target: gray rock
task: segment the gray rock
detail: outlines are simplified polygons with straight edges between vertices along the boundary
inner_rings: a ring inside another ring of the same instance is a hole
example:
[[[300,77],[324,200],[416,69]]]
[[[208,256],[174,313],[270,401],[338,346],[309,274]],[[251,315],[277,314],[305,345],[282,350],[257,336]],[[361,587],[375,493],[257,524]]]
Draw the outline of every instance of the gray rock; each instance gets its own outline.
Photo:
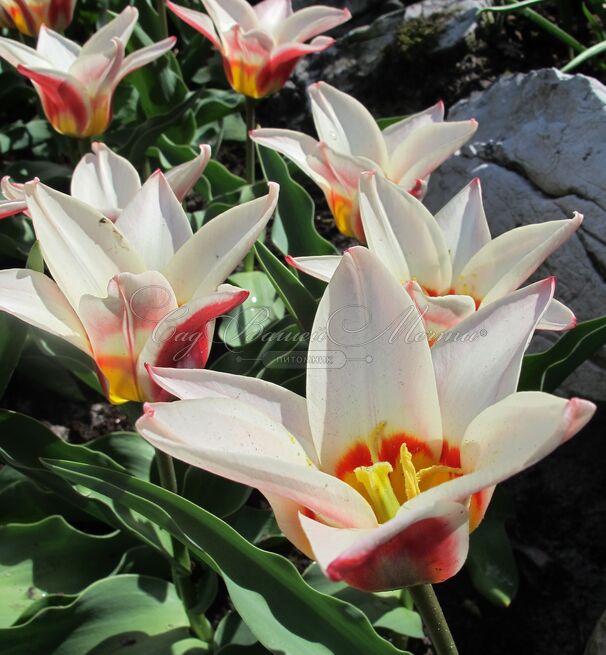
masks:
[[[606,610],[601,616],[596,625],[584,652],[584,655],[606,655]]]
[[[532,279],[558,275],[557,297],[572,308],[581,321],[605,314],[606,304],[606,87],[596,80],[582,75],[565,75],[552,68],[529,73],[503,76],[488,89],[456,104],[449,113],[449,118],[458,120],[474,117],[479,121],[479,129],[467,145],[432,176],[426,203],[434,211],[440,207],[473,177],[480,176],[488,221],[494,236],[520,225],[571,216],[574,209],[584,214],[585,220],[579,232],[566,244],[553,254]],[[561,391],[606,400],[606,354],[603,349],[565,382]],[[535,349],[543,350],[557,339],[557,333],[542,332],[535,339]]]

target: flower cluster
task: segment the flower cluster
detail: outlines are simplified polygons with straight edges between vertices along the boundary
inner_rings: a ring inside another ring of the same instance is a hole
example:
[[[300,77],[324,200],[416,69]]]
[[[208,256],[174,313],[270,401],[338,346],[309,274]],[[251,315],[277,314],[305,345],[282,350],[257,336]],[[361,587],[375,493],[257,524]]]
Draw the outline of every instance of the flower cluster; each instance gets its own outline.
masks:
[[[133,164],[106,145],[95,142],[74,168],[69,195],[33,179],[22,184],[3,177],[0,218],[22,213],[30,220],[49,274],[21,267],[0,271],[0,309],[67,341],[91,357],[108,400],[147,402],[136,429],[155,448],[192,465],[258,489],[266,497],[284,534],[331,578],[371,591],[446,580],[457,572],[466,560],[470,533],[481,523],[497,484],[532,465],[577,433],[595,413],[593,403],[577,398],[568,400],[538,391],[517,392],[523,356],[535,330],[570,330],[577,322],[571,310],[555,299],[553,277],[524,286],[546,258],[580,228],[582,216],[524,225],[492,239],[483,207],[479,180],[473,180],[434,216],[422,204],[431,173],[468,140],[477,128],[476,121],[445,121],[442,102],[382,129],[359,101],[321,81],[308,88],[317,138],[287,129],[253,129],[248,138],[289,158],[321,188],[339,231],[360,242],[339,256],[288,257],[290,265],[327,283],[312,325],[317,338],[309,343],[305,397],[262,379],[206,369],[216,319],[245,301],[249,291],[224,283],[262,235],[278,203],[279,185],[270,182],[267,194],[231,207],[194,231],[182,203],[206,169],[212,150],[203,144],[197,157],[165,172],[155,171],[143,183]],[[137,19],[137,10],[129,6],[80,46],[57,32],[69,24],[74,4],[0,1],[0,8],[24,34],[37,35],[37,49],[0,37],[0,55],[33,83],[49,122],[61,134],[82,138],[100,135],[111,125],[113,93],[124,76],[167,53],[176,43],[172,36],[124,56]],[[301,56],[328,48],[334,39],[320,34],[350,19],[349,11],[315,5],[293,13],[290,0],[264,0],[252,7],[244,0],[202,0],[206,13],[167,2],[172,12],[204,35],[221,54],[228,84],[237,92],[257,100],[281,89]]]

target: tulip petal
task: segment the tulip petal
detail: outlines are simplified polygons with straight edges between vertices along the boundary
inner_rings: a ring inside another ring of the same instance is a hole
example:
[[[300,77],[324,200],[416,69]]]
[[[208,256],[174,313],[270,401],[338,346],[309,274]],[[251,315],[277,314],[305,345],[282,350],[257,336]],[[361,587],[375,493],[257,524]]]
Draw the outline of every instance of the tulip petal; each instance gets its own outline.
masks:
[[[99,212],[81,201],[56,191],[38,182],[33,182],[24,186],[36,235],[40,242],[45,261],[53,277],[76,311],[81,297],[87,293],[101,298],[106,296],[108,281],[115,275],[121,272],[139,273],[145,270],[143,262],[119,230]]]
[[[257,17],[251,5],[243,0],[209,0],[203,0],[203,4],[216,27],[219,33],[227,32],[235,24],[239,25],[244,32],[255,29],[258,25]]]
[[[453,269],[452,275],[453,279],[457,278],[469,260],[491,240],[490,233],[483,207],[480,182],[479,178],[475,178],[453,198],[436,214],[435,218],[443,233],[449,250]]]
[[[407,117],[389,126],[382,131],[382,135],[385,142],[390,157],[395,150],[400,146],[401,142],[409,136],[414,131],[420,128],[433,123],[441,123],[444,119],[444,105],[442,100],[433,106],[416,114]]]
[[[326,256],[317,256],[297,257],[298,258],[289,257],[285,258],[288,264],[309,275],[326,282],[330,281],[342,258],[341,256],[334,256],[328,255]]]
[[[573,312],[566,306],[555,299],[552,299],[538,325],[536,329],[562,331],[574,328],[577,324],[577,320]]]
[[[0,37],[0,56],[12,65],[16,67],[22,65],[32,68],[48,68],[51,63],[48,59],[40,54],[35,50],[17,41],[4,37]]]
[[[136,24],[138,16],[138,10],[132,6],[127,6],[124,10],[92,35],[89,39],[82,47],[81,52],[81,56],[87,56],[102,53],[112,48],[112,42],[117,38],[124,46],[128,41]]]
[[[198,298],[165,315],[155,327],[140,354],[137,369],[143,396],[146,400],[165,400],[167,395],[149,376],[147,370],[151,364],[162,367],[191,368],[203,368],[206,364],[210,350],[215,321],[218,317],[226,314],[246,300],[250,292],[230,285],[222,285],[218,291]]]
[[[258,488],[261,492],[285,497],[341,525],[349,527],[372,527],[377,524],[372,510],[363,497],[347,484],[318,470],[308,459],[303,448],[285,428],[248,404],[226,398],[208,398],[200,400],[188,400],[147,405],[144,416],[137,421],[137,429],[144,438],[157,448],[181,460],[232,480]]]
[[[257,17],[258,25],[260,28],[269,32],[275,34],[280,25],[290,16],[293,14],[292,8],[290,0],[263,0],[252,7]]]
[[[153,381],[170,394],[180,399],[193,399],[227,397],[249,404],[286,428],[288,432],[296,436],[309,458],[317,465],[317,457],[311,436],[305,399],[287,389],[260,379],[204,369],[186,369],[149,367],[148,371]]]
[[[123,62],[118,75],[115,77],[114,85],[116,85],[123,79],[132,72],[142,67],[148,63],[160,57],[172,49],[176,42],[176,37],[172,36],[135,51],[126,57]]]
[[[437,502],[420,504],[414,509],[402,509],[395,518],[373,529],[341,529],[328,526],[300,514],[300,521],[320,567],[331,580],[345,582],[351,586],[367,591],[380,591],[421,584],[441,582],[455,575],[465,562],[469,544],[468,514],[466,508],[459,503],[448,500],[438,500]]]
[[[412,132],[393,152],[390,159],[389,172],[389,178],[405,189],[412,189],[418,180],[422,180],[465,143],[477,129],[478,123],[472,119],[468,121],[434,123],[420,127]]]
[[[161,171],[157,171],[150,176],[141,189],[126,206],[116,221],[116,226],[125,236],[131,244],[136,244],[137,251],[149,269],[162,270],[169,262],[174,255],[193,235],[188,218]]]
[[[179,201],[182,202],[200,178],[210,159],[211,153],[211,148],[207,145],[200,145],[200,154],[191,160],[175,167],[164,173],[166,180]]]
[[[173,286],[180,304],[215,290],[237,266],[248,252],[274,212],[278,197],[279,186],[270,182],[268,195],[240,205],[228,210],[201,227],[176,253],[165,269],[165,274]]]
[[[338,475],[346,456],[360,444],[369,445],[377,451],[393,437],[407,435],[438,458],[442,445],[440,415],[429,347],[422,326],[422,320],[407,293],[376,257],[363,247],[354,247],[344,255],[319,305],[312,331],[312,335],[322,335],[310,341],[310,361],[325,363],[307,368],[307,394],[310,425],[323,470]],[[408,339],[401,333],[416,331],[421,333],[421,339]]]
[[[305,508],[301,505],[287,498],[280,496],[266,493],[265,496],[273,511],[278,526],[286,538],[291,543],[310,559],[314,559],[313,551],[304,532],[299,519],[299,514],[305,512]]]
[[[459,324],[457,331],[466,338],[439,341],[432,350],[432,354],[440,403],[444,438],[451,447],[458,447],[468,425],[483,410],[516,390],[524,352],[537,325],[553,296],[555,282],[552,277],[524,288],[481,309]]]
[[[98,209],[114,222],[122,210],[141,188],[140,178],[136,170],[128,160],[116,154],[104,144],[96,142],[92,144],[92,152],[85,155],[81,158],[74,170],[71,182],[71,195],[76,198]]]
[[[164,277],[156,271],[147,271],[139,274],[123,273],[114,276],[109,282],[106,296],[102,298],[92,295],[85,295],[81,299],[78,311],[90,339],[96,363],[106,379],[109,387],[109,396],[115,402],[127,400],[141,401],[146,399],[138,385],[137,363],[139,355],[153,332],[164,317],[178,308],[173,291]]]
[[[451,272],[450,256],[440,228],[434,218],[421,202],[396,185],[379,175],[365,172],[360,179],[360,207],[365,234],[370,250],[377,255],[401,283],[408,280],[413,276],[424,288],[436,293],[446,291],[450,288]]]
[[[580,226],[584,217],[576,212],[572,219],[553,221],[519,227],[502,234],[485,245],[465,266],[458,278],[454,280],[454,289],[461,293],[467,293],[486,304],[518,288],[545,260],[550,254],[571,237]]]
[[[332,7],[318,5],[306,7],[294,13],[282,23],[276,32],[275,31],[277,43],[290,43],[303,42],[315,36],[331,29],[345,22],[351,18],[351,12],[347,9],[340,9]]]
[[[48,66],[48,62],[56,69],[63,72],[68,72],[71,65],[75,62],[79,55],[81,50],[80,46],[74,42],[58,33],[42,25],[38,37],[36,48],[37,53],[46,59]]]
[[[23,212],[27,210],[27,204],[25,201],[15,200],[4,200],[0,199],[0,219],[1,219]]]
[[[222,49],[221,41],[209,16],[201,12],[179,5],[167,0],[167,7],[177,16],[186,23],[210,40],[215,47],[220,50]]]
[[[323,82],[319,82],[312,85],[308,92],[310,97],[313,118],[320,141],[324,142],[330,149],[342,154],[366,157],[382,168],[386,166],[388,159],[386,147],[379,127],[367,109],[359,102],[350,96]]]
[[[468,426],[461,444],[461,465],[466,474],[426,491],[411,501],[434,502],[440,499],[472,499],[470,507],[472,529],[478,525],[487,506],[487,502],[474,502],[478,494],[488,491],[488,500],[494,486],[533,465],[581,430],[592,417],[596,409],[593,403],[577,398],[568,400],[541,392],[518,392],[485,409]]]
[[[88,338],[80,320],[55,282],[42,273],[23,269],[8,269],[0,271],[0,309],[7,312],[32,325],[64,339],[87,354],[91,354]]]

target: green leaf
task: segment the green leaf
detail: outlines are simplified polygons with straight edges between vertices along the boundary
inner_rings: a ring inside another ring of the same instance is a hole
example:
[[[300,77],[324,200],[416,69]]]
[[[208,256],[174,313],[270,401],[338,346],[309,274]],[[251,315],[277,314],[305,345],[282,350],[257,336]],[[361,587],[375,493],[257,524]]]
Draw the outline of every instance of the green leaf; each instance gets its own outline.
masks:
[[[155,466],[154,461],[155,449],[136,432],[113,432],[89,442],[86,446],[91,450],[103,453],[119,464],[131,474],[143,480],[150,481]]]
[[[213,565],[224,580],[234,606],[258,640],[268,649],[290,655],[349,655],[353,652],[392,655],[401,652],[374,632],[365,616],[352,606],[313,590],[301,578],[292,564],[283,557],[257,549],[226,524],[183,498],[120,472],[68,461],[45,461],[49,468],[75,483],[90,487],[114,501],[123,503],[160,525],[189,547],[192,553]]]
[[[485,597],[497,606],[505,607],[509,606],[517,592],[519,581],[518,571],[509,538],[505,528],[505,521],[511,516],[512,511],[508,504],[508,499],[502,490],[497,488],[486,516],[480,525],[470,536],[470,548],[466,565],[474,587]]]
[[[399,635],[421,639],[425,636],[423,630],[421,618],[417,612],[404,607],[396,607],[383,615],[373,623],[375,628],[384,629]]]
[[[577,368],[590,357],[606,343],[606,316],[579,323],[574,329],[567,332],[549,349],[541,353],[526,355],[524,359],[518,387],[518,391],[532,390],[553,391]]]
[[[284,316],[284,305],[282,300],[277,296],[277,292],[266,274],[258,271],[236,273],[230,276],[228,282],[251,292],[243,304],[231,311],[221,322],[218,332],[220,338],[230,347],[239,347],[258,339],[267,326]]]
[[[285,304],[288,311],[294,317],[304,330],[311,330],[317,306],[316,302],[313,297],[292,271],[278,260],[264,244],[259,241],[254,246],[255,254],[262,268],[267,275]]]
[[[590,47],[573,59],[560,70],[564,73],[567,73],[573,70],[588,60],[601,54],[606,51],[606,40],[605,40]]]
[[[377,123],[380,130],[383,130],[390,126],[403,120],[409,116],[407,115],[403,115],[399,116],[387,117],[377,119]]]
[[[489,7],[480,8],[477,12],[477,14],[486,13],[505,13],[523,9],[523,8],[542,3],[545,0],[523,0],[523,1],[501,6]]]
[[[182,496],[215,515],[221,518],[227,517],[239,510],[249,498],[252,488],[231,481],[203,470],[189,466],[186,471],[183,483]]]
[[[47,594],[76,594],[96,580],[112,574],[120,562],[125,550],[132,544],[132,540],[117,532],[104,536],[89,535],[75,529],[58,516],[51,516],[37,523],[29,524],[11,524],[0,528],[0,594],[3,600],[0,606],[0,626],[10,626],[31,603]]]
[[[0,313],[0,397],[3,395],[19,362],[28,333],[28,328],[22,321],[4,312]]]
[[[285,163],[278,153],[268,148],[258,147],[259,157],[266,181],[279,182],[280,190],[277,208],[272,228],[272,240],[278,249],[285,255],[333,255],[337,253],[336,248],[319,234],[314,225],[315,209],[313,201],[303,187],[292,179]]]
[[[160,579],[133,575],[122,575],[104,579],[90,585],[72,604],[62,607],[52,607],[42,611],[27,623],[0,631],[0,651],[12,655],[85,655],[201,655],[208,652],[204,643],[189,637],[188,622],[183,606],[172,585]]]

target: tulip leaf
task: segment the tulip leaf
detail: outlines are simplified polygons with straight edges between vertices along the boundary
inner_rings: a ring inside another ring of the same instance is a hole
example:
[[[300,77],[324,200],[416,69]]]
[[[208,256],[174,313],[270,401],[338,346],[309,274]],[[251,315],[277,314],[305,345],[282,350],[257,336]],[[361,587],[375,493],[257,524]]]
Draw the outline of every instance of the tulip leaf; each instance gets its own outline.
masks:
[[[277,296],[277,292],[266,274],[260,271],[234,273],[227,281],[232,284],[249,291],[250,295],[242,304],[227,314],[222,320],[218,332],[220,337],[226,345],[233,348],[242,346],[259,338],[267,326],[284,316],[284,305],[282,300]]]
[[[311,294],[300,281],[296,275],[277,259],[263,243],[258,240],[254,247],[255,254],[263,270],[268,276],[277,292],[284,302],[288,311],[297,321],[304,330],[311,330],[317,306],[316,302]]]
[[[90,494],[84,497],[61,477],[54,474],[40,464],[39,457],[52,457],[93,464],[102,467],[106,470],[123,470],[115,461],[106,455],[83,446],[72,445],[64,442],[38,421],[19,413],[7,410],[0,410],[0,458],[44,488],[51,490],[65,501],[115,529],[122,529],[138,538],[155,549],[168,555],[172,552],[167,534],[152,523],[121,505],[110,507]]]
[[[401,652],[373,631],[367,618],[355,607],[315,591],[304,582],[290,562],[281,556],[260,550],[245,540],[227,524],[183,498],[121,472],[71,461],[44,460],[47,466],[73,483],[93,489],[100,495],[106,495],[109,503],[123,503],[169,531],[187,546],[194,555],[207,561],[223,578],[234,606],[256,638],[269,650],[287,655],[349,655],[353,652],[393,655]]]
[[[606,316],[579,323],[574,329],[566,332],[551,348],[541,353],[525,355],[518,387],[518,390],[540,390],[552,393],[567,377],[606,343]]]
[[[51,607],[40,612],[29,621],[21,625],[0,630],[0,651],[12,655],[29,655],[36,653],[47,655],[144,655],[201,655],[208,651],[204,643],[189,636],[188,621],[182,604],[171,583],[154,578],[134,575],[122,575],[103,579],[91,584],[69,605]]]
[[[266,181],[279,182],[280,190],[277,209],[272,227],[272,240],[278,249],[285,255],[333,255],[337,253],[336,248],[319,234],[314,225],[314,215],[315,207],[312,199],[302,186],[293,180],[284,161],[278,153],[268,148],[258,147],[259,157]]]
[[[120,562],[123,553],[133,541],[120,532],[102,536],[85,534],[67,524],[60,516],[50,516],[37,523],[29,524],[11,524],[0,528],[0,591],[3,601],[0,605],[0,626],[9,627],[29,605],[47,594],[76,594],[96,580],[112,574]]]
[[[19,362],[28,334],[28,327],[20,320],[6,313],[2,312],[0,315],[0,397],[3,396],[6,389]]]
[[[182,495],[199,506],[221,518],[232,515],[242,507],[249,497],[251,492],[250,487],[236,483],[203,470],[190,466],[186,470],[183,482]]]

